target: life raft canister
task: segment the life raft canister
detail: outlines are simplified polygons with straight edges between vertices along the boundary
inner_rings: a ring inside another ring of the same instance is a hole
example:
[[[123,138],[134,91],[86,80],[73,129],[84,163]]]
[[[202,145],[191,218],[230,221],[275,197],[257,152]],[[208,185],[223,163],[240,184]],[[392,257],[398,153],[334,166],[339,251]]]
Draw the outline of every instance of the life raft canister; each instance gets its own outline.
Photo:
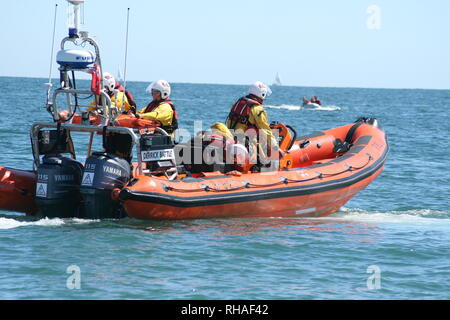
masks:
[[[168,133],[170,134],[174,132],[178,127],[178,114],[174,104],[170,99],[171,98],[166,98],[168,99],[157,101],[153,101],[149,103],[144,111],[144,113],[152,112],[155,109],[159,106],[166,103],[169,104],[173,111],[172,124],[170,125],[161,125],[160,127]]]

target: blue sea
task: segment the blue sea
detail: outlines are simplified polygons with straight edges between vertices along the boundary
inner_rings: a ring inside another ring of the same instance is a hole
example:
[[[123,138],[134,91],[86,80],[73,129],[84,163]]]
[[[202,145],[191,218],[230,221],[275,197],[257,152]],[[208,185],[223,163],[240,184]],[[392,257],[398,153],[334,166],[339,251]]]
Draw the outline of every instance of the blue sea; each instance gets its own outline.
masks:
[[[361,116],[378,118],[387,133],[391,149],[384,170],[377,179],[333,215],[323,218],[243,218],[167,221],[145,221],[127,218],[122,220],[39,219],[12,212],[0,211],[0,299],[343,299],[450,299],[450,91],[446,90],[292,87],[272,87],[273,93],[265,103],[270,120],[283,122],[296,128],[300,135],[351,123]],[[0,77],[0,111],[0,165],[22,169],[33,169],[29,133],[31,123],[51,120],[44,108],[46,92],[43,79]],[[233,101],[247,92],[247,86],[172,83],[172,97],[177,107],[182,127],[193,130],[194,120],[203,120],[204,128],[218,121],[224,121]],[[145,91],[148,82],[128,82],[127,87],[134,95],[139,106],[144,107],[151,99]],[[322,109],[306,110],[299,107],[302,96],[318,96],[325,105]],[[75,135],[75,144],[86,145],[87,136]]]

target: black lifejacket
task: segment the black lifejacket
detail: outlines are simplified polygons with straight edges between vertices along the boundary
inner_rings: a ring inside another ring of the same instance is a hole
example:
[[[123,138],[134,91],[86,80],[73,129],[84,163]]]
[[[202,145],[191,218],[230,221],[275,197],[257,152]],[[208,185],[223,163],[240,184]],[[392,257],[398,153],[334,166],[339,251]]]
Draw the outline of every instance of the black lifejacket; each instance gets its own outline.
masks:
[[[173,115],[171,123],[171,125],[161,125],[160,127],[168,133],[170,134],[174,132],[178,127],[178,116],[174,103],[169,99],[171,98],[168,98],[164,100],[154,101],[154,100],[150,102],[147,106],[144,111],[144,113],[152,112],[154,110],[159,106],[163,104],[169,104],[173,111]]]
[[[252,107],[263,105],[257,99],[257,98],[252,95],[248,95],[237,100],[233,105],[229,114],[227,118],[227,124],[229,129],[235,129],[236,125],[239,123],[246,125],[248,129],[249,128],[258,129],[255,124],[250,123],[249,120],[250,112]]]

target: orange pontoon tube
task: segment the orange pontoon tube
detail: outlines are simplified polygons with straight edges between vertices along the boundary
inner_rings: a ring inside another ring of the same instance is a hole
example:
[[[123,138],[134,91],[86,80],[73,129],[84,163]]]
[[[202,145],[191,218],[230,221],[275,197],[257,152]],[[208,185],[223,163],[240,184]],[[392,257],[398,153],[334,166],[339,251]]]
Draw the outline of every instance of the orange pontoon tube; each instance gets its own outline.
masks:
[[[119,196],[129,217],[141,219],[182,219],[238,216],[243,217],[259,217],[326,216],[336,211],[377,177],[382,171],[389,149],[386,136],[376,119],[361,118],[355,123],[301,137],[295,141],[286,156],[290,161],[279,161],[286,164],[284,168],[272,172],[242,173],[231,172],[227,174],[219,172],[210,172],[172,180],[159,176],[138,175],[121,191]]]
[[[0,166],[0,209],[9,211],[22,212],[30,215],[36,212],[37,208],[35,202],[36,172],[14,169]]]

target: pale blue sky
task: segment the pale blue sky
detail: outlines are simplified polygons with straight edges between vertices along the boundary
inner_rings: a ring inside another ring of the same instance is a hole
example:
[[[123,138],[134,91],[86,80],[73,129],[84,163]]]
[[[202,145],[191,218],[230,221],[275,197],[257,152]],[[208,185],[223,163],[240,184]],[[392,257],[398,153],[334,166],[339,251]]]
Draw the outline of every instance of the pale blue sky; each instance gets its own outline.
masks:
[[[172,82],[246,84],[259,80],[272,84],[278,70],[285,85],[309,86],[408,88],[427,88],[450,89],[450,1],[446,0],[369,0],[333,0],[298,1],[232,0],[222,1],[200,0],[185,1],[87,0],[85,7],[85,25],[81,28],[96,36],[100,44],[104,68],[116,75],[119,64],[123,70],[125,38],[126,10],[130,6],[130,30],[127,80],[147,81],[162,78]],[[66,35],[66,0],[3,0],[0,24],[0,76],[48,77],[54,9],[55,2],[59,5],[55,52],[59,49],[60,40]],[[379,31],[367,28],[367,8],[371,5],[377,5],[381,10]],[[55,63],[52,72],[57,75]]]

